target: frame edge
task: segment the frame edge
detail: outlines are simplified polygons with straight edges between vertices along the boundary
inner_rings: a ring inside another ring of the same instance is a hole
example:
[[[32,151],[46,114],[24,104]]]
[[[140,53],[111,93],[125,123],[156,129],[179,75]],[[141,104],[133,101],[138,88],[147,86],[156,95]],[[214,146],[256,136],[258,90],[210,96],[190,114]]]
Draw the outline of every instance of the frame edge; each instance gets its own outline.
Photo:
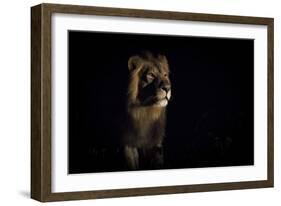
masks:
[[[42,51],[42,41],[41,37],[42,33],[42,5],[38,5],[31,8],[31,198],[41,201],[42,199],[42,150],[41,145],[42,141],[41,130],[41,65],[42,59],[41,55]]]
[[[51,10],[44,6],[44,3],[31,7],[31,198],[42,202],[46,202],[51,194]]]
[[[268,172],[268,176],[267,178],[269,183],[271,187],[274,187],[274,19],[272,19],[274,18],[270,19],[267,25],[267,34],[268,48],[267,46],[268,52],[268,75],[268,89],[268,134],[267,132],[268,138]]]
[[[176,20],[193,21],[197,21],[227,23],[251,24],[260,25],[265,25],[269,24],[273,19],[269,17],[264,17],[242,16],[234,15],[212,14],[200,13],[184,12],[165,10],[152,10],[136,9],[128,8],[106,7],[86,6],[67,4],[61,4],[43,3],[42,6],[52,12],[86,15],[98,15],[105,16],[103,15],[112,16],[126,17],[145,18],[152,18],[163,19]]]

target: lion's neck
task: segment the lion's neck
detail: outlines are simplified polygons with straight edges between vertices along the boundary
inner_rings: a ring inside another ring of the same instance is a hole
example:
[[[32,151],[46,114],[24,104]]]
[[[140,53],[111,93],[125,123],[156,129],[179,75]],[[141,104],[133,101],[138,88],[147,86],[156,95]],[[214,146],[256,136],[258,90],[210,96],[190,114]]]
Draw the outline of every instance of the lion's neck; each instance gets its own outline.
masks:
[[[163,107],[131,107],[133,108],[129,108],[129,114],[133,120],[137,121],[146,122],[155,121],[159,119],[163,113],[164,111],[165,113],[165,108]]]
[[[124,138],[125,143],[132,146],[137,147],[151,147],[156,146],[161,144],[164,135],[165,127],[165,107],[136,107],[134,108],[129,108],[128,112],[130,124],[129,125],[126,136]]]

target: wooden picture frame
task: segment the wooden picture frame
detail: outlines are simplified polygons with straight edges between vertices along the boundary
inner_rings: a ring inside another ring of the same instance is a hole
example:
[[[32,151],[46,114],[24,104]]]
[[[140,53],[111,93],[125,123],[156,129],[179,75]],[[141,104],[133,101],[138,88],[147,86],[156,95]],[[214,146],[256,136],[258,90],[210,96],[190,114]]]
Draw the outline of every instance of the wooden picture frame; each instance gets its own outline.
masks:
[[[273,156],[274,152],[273,137],[273,103],[273,35],[274,23],[273,18],[249,17],[207,14],[143,10],[84,6],[49,4],[41,4],[31,8],[31,112],[31,197],[41,202],[102,198],[131,196],[197,192],[227,190],[258,188],[273,187],[274,177],[274,161]],[[51,18],[54,13],[104,16],[152,19],[190,21],[195,22],[210,22],[232,24],[255,25],[267,26],[267,138],[267,177],[265,180],[261,180],[234,182],[227,182],[202,184],[174,185],[147,187],[80,191],[58,192],[52,192],[52,159],[51,157],[52,145],[51,137],[52,133],[52,91],[52,56],[51,51],[52,45],[51,41],[52,23]]]

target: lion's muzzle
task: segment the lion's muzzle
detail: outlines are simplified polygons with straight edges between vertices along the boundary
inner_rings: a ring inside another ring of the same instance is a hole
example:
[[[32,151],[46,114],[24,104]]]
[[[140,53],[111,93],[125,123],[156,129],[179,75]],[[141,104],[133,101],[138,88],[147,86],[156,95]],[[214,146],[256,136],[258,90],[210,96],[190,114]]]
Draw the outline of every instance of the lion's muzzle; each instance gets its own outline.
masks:
[[[171,86],[167,84],[168,85],[163,86],[162,88],[158,89],[156,96],[157,100],[154,105],[156,106],[163,107],[167,106],[169,99],[170,101],[171,95]]]

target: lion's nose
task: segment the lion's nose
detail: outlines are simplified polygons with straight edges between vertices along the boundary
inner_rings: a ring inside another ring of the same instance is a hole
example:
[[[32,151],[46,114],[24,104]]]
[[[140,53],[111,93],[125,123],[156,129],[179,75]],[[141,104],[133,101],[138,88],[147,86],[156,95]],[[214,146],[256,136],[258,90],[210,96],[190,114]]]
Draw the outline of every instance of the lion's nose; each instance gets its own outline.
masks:
[[[167,84],[165,85],[164,85],[160,88],[163,90],[164,90],[167,94],[169,90],[170,92],[171,86]]]

